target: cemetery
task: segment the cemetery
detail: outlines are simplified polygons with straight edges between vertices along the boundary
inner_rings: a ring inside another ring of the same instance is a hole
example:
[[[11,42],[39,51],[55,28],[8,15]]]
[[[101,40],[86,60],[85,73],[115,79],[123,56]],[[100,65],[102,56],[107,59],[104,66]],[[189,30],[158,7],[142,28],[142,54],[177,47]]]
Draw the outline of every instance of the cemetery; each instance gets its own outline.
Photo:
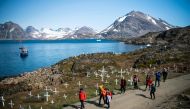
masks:
[[[119,94],[120,82],[121,78],[125,78],[127,81],[127,90],[133,90],[132,84],[133,85],[132,81],[133,75],[138,75],[140,80],[139,85],[145,85],[145,79],[147,74],[154,76],[154,72],[160,71],[164,68],[168,69],[170,74],[168,78],[171,78],[182,75],[187,74],[190,69],[189,65],[185,59],[185,58],[189,58],[189,54],[180,51],[173,53],[173,49],[167,49],[166,52],[160,52],[159,49],[151,48],[146,48],[138,50],[134,52],[117,54],[111,53],[84,54],[66,59],[61,61],[54,65],[48,68],[42,68],[32,72],[23,74],[19,76],[5,79],[0,82],[0,95],[1,93],[0,108],[3,109],[42,109],[58,109],[66,107],[74,103],[78,102],[78,93],[80,88],[84,88],[87,93],[87,99],[89,99],[98,96],[99,92],[98,88],[101,84],[113,91],[113,94]],[[148,51],[152,51],[151,53]]]

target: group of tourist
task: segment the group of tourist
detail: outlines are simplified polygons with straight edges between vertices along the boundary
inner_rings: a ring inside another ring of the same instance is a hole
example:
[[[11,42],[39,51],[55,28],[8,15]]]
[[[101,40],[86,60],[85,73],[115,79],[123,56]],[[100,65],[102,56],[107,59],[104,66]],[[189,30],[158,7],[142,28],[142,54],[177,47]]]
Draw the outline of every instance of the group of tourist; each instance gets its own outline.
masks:
[[[163,76],[163,82],[165,82],[167,78],[168,73],[166,68],[165,68],[161,71],[159,71],[155,73],[155,85],[153,82],[152,75],[147,74],[146,79],[146,85],[145,90],[147,90],[147,87],[150,92],[150,95],[151,99],[155,99],[156,86],[157,87],[159,87],[160,86],[161,76]],[[103,105],[107,104],[109,106],[106,108],[110,108],[110,104],[112,97],[112,92],[107,88],[106,88],[102,85],[100,86],[99,87],[99,104],[101,107],[101,102],[103,99]],[[81,104],[81,109],[85,109],[84,102],[86,99],[86,94],[82,88],[81,88],[79,92],[79,97]],[[126,90],[127,83],[124,77],[123,77],[120,82],[120,88],[121,94],[124,94]],[[137,75],[133,75],[133,79],[132,80],[134,89],[139,89],[138,84],[139,81],[140,83],[140,80]]]

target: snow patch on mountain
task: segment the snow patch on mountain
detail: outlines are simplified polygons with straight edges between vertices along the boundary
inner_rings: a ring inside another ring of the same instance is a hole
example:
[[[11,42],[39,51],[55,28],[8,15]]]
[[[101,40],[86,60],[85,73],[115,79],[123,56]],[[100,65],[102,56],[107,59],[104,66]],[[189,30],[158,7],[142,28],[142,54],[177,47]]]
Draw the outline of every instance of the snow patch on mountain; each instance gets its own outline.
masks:
[[[122,22],[127,16],[124,16],[120,18],[119,17],[118,22]]]
[[[157,25],[156,21],[150,16],[147,15],[147,19],[153,23],[153,24]]]
[[[11,28],[9,32],[13,32],[15,30],[14,26],[13,28]]]
[[[165,26],[166,30],[168,30],[172,28],[166,27]]]

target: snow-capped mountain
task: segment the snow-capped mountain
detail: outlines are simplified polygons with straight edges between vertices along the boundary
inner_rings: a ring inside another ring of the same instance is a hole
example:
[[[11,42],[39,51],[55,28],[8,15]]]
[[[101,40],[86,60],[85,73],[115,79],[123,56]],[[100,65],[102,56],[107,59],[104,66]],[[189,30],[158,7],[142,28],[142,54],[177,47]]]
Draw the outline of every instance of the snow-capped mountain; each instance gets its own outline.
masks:
[[[55,30],[50,28],[42,28],[39,30],[38,30],[31,26],[30,26],[26,28],[26,32],[28,36],[33,37],[35,39],[58,39],[73,38],[71,39],[75,38],[73,39],[78,38],[86,38],[86,35],[89,36],[95,35],[96,34],[94,30],[92,28],[84,26],[85,27],[78,28],[78,27],[74,29],[66,28],[59,28]]]
[[[164,31],[176,27],[159,18],[160,19],[157,19],[147,14],[137,11],[131,11],[131,12],[115,20],[114,23],[99,33],[93,29],[89,27],[85,26],[79,28],[79,27],[73,28],[75,29],[65,28],[52,29],[50,28],[42,28],[39,30],[31,26],[28,26],[25,30],[20,27],[19,25],[12,22],[7,22],[3,24],[0,24],[0,39],[71,39],[94,38],[106,38],[115,39],[133,37],[137,37],[145,34],[149,32],[153,32]]]
[[[41,35],[40,31],[35,28],[32,26],[28,26],[25,31],[28,37],[35,38],[33,39],[38,39],[42,36]]]
[[[157,19],[147,14],[141,13],[143,12],[135,11],[131,11],[131,12],[123,16],[118,18],[115,22],[105,29],[99,33],[101,35],[106,38],[120,38],[135,37],[143,35],[149,32],[155,32],[167,30],[173,28],[175,28],[176,27],[172,25],[161,19]]]

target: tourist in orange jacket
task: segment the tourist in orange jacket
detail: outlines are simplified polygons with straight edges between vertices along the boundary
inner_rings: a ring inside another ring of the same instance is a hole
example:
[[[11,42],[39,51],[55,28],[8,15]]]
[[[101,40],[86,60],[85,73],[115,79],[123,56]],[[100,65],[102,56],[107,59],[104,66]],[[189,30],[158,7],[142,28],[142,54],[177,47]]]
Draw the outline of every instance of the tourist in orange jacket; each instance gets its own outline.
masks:
[[[102,84],[100,87],[99,85],[99,94],[100,96],[99,101],[99,105],[101,105],[101,100],[102,98],[105,105],[106,103],[106,90]]]

